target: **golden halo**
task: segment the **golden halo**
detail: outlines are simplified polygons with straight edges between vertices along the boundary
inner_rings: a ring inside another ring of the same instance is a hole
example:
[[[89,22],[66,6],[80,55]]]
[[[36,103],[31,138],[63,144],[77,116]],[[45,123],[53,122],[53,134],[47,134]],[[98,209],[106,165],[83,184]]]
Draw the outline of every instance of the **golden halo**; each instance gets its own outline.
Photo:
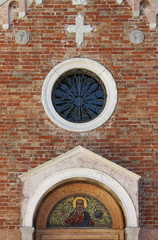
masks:
[[[76,206],[76,201],[79,199],[83,200],[84,204],[84,208],[88,207],[87,206],[87,200],[85,198],[81,197],[76,197],[73,201],[73,208],[77,207]]]

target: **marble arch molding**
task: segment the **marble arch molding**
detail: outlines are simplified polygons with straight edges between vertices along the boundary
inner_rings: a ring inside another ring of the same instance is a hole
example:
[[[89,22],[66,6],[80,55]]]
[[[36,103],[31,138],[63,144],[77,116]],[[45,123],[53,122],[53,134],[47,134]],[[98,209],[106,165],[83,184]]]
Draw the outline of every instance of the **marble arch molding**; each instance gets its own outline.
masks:
[[[117,198],[121,204],[124,214],[126,223],[125,234],[126,235],[125,240],[138,240],[139,228],[139,218],[138,195],[138,183],[140,176],[130,171],[125,169],[118,165],[86,149],[80,146],[79,146],[63,154],[56,158],[51,160],[44,164],[18,177],[22,180],[22,194],[21,219],[22,225],[21,223],[22,240],[33,240],[33,234],[34,230],[33,223],[34,216],[37,208],[42,199],[46,196],[47,193],[57,186],[64,182],[69,182],[70,180],[85,179],[88,183],[88,181],[92,181],[95,183],[100,184],[100,186],[104,186],[112,192]]]

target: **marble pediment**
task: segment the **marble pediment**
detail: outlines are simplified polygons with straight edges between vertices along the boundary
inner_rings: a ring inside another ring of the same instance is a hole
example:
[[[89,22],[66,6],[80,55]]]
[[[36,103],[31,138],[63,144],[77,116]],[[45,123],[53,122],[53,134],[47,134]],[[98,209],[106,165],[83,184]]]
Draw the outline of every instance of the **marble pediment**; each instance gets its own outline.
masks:
[[[125,180],[127,178],[131,179],[131,181],[137,181],[140,177],[140,176],[136,174],[105,158],[91,151],[86,149],[81,146],[79,146],[75,148],[55,158],[54,158],[47,162],[25,173],[18,177],[23,181],[26,181],[32,178],[41,178],[39,179],[45,178],[60,171],[62,171],[66,169],[78,169],[76,168],[81,169],[85,168],[94,169],[109,175],[117,179],[121,176],[121,178]]]
[[[95,153],[82,147],[83,146],[79,146],[29,171],[20,176],[19,177],[22,183],[21,217],[22,225],[21,231],[23,232],[24,240],[27,233],[25,233],[25,229],[33,229],[33,221],[35,213],[37,208],[40,203],[48,193],[58,186],[59,187],[63,184],[68,182],[84,180],[84,181],[93,183],[104,188],[110,192],[113,196],[121,205],[126,219],[126,223],[127,229],[135,229],[139,230],[139,217],[138,194],[138,183],[140,176],[118,165],[107,159],[102,157]],[[138,233],[135,238],[131,240],[138,240]]]
[[[75,180],[82,178],[94,180],[99,177],[99,181],[102,181],[101,176],[106,176],[111,178],[123,186],[123,187],[129,194],[132,198],[137,199],[138,195],[137,193],[138,189],[138,181],[140,176],[101,156],[91,151],[86,149],[81,146],[75,148],[35,168],[20,176],[19,177],[23,183],[23,194],[24,198],[29,198],[35,190],[40,184],[48,179],[54,178],[59,183],[63,181],[68,181],[72,179]],[[27,191],[27,197],[25,196]],[[67,176],[67,171],[69,173]]]

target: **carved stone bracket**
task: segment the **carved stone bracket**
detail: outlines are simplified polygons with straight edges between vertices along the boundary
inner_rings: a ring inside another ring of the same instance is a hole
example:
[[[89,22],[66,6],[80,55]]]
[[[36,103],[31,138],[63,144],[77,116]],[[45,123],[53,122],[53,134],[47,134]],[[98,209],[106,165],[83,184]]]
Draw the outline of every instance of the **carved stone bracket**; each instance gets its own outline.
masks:
[[[19,18],[19,19],[24,18],[26,18],[27,11],[32,3],[35,2],[36,5],[39,5],[43,3],[43,0],[0,0],[0,25],[1,25],[3,30],[8,30],[10,25],[14,19]]]
[[[3,30],[8,30],[10,25],[15,18],[24,18],[26,16],[26,12],[28,8],[31,4],[32,2],[28,0],[15,0],[17,1],[9,0],[0,0],[0,23],[2,26]]]
[[[127,0],[128,3],[131,7],[133,12],[133,16],[135,17],[139,17],[141,15],[145,15],[147,18],[149,25],[150,29],[155,29],[157,26],[157,22],[158,6],[158,1],[156,0]]]
[[[25,18],[28,9],[33,2],[37,5],[43,4],[43,0],[0,0],[0,26],[1,24],[3,30],[8,30],[10,25],[15,18]],[[150,29],[155,29],[157,26],[158,5],[158,0],[127,0],[128,4],[131,6],[133,13],[133,17],[137,17],[141,15],[145,15],[146,16],[149,23]],[[86,4],[86,0],[73,0],[72,4]],[[123,0],[116,0],[117,4],[121,4],[125,1]]]

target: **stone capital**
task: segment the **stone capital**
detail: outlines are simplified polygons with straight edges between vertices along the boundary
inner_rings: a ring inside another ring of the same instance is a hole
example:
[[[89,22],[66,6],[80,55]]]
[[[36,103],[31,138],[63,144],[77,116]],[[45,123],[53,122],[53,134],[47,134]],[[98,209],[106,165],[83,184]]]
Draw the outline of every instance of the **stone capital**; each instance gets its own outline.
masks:
[[[125,232],[126,240],[138,240],[139,233],[140,229],[139,227],[133,227],[129,228],[131,227],[127,228],[129,227],[125,228]]]
[[[20,230],[22,234],[22,240],[32,240],[33,238],[33,234],[35,229],[33,228],[35,227],[21,227]]]

